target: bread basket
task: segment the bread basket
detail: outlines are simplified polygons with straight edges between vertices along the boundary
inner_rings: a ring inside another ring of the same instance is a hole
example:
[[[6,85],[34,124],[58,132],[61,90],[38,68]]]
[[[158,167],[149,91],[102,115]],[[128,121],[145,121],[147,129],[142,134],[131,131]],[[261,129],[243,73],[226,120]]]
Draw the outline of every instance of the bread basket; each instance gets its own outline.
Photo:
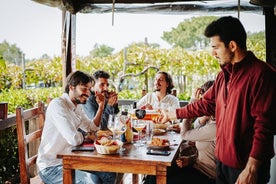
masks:
[[[98,144],[100,143],[96,141],[94,145],[96,149],[97,153],[102,154],[115,154],[119,153],[121,146],[122,148],[123,143],[121,141],[117,140],[113,140],[112,139],[113,143],[109,145],[104,145]]]

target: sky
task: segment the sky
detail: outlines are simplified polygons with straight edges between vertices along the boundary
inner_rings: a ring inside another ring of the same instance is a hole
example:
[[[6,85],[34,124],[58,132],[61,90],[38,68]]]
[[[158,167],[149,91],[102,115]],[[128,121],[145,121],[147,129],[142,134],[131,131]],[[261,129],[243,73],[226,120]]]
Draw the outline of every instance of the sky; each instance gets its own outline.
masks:
[[[77,55],[84,56],[88,55],[91,50],[93,50],[95,44],[105,44],[115,49],[115,52],[129,45],[134,42],[143,42],[147,36],[148,43],[157,43],[163,48],[168,48],[170,47],[161,37],[164,31],[171,31],[173,27],[177,27],[178,24],[184,20],[191,17],[191,15],[183,12],[183,14],[171,15],[167,15],[154,13],[150,14],[139,14],[115,13],[114,18],[114,25],[112,26],[112,13],[98,14],[86,14],[78,13],[76,17],[76,51]],[[0,0],[0,43],[5,40],[11,44],[16,44],[25,55],[26,59],[40,58],[44,54],[51,56],[61,56],[61,39],[62,17],[62,13],[60,9],[40,4],[30,0]],[[263,30],[265,25],[264,20],[264,15],[260,14],[256,14],[241,12],[240,19],[247,31],[255,32]],[[236,11],[230,15],[237,16]],[[205,15],[215,15],[212,12]],[[194,17],[198,14],[193,14]]]

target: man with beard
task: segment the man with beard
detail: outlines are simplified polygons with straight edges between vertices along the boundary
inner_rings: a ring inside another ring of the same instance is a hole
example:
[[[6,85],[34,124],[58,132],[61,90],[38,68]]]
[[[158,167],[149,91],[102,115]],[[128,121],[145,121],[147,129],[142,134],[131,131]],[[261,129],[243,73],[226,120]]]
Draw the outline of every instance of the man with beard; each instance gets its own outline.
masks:
[[[266,63],[258,59],[252,52],[247,50],[246,42],[247,36],[244,28],[239,19],[229,16],[219,18],[208,25],[205,30],[205,36],[210,38],[213,56],[220,61],[221,69],[212,87],[205,93],[201,99],[182,108],[166,112],[162,112],[164,122],[177,118],[191,118],[204,115],[210,116],[215,114],[217,126],[216,139],[216,146],[215,153],[217,158],[216,175],[216,184],[261,184],[268,183],[270,178],[270,160],[274,156],[273,139],[276,132],[276,84],[275,71]],[[186,178],[183,178],[184,183]]]
[[[173,83],[172,78],[168,73],[163,71],[159,71],[156,75],[155,77],[154,84],[154,92],[146,94],[145,96],[140,99],[137,103],[137,108],[144,109],[152,110],[153,109],[162,109],[175,108],[179,108],[180,106],[179,99],[171,94],[172,90],[174,87]]]
[[[40,176],[44,183],[51,184],[63,184],[62,159],[57,159],[57,154],[64,151],[71,151],[72,147],[83,143],[86,132],[98,130],[99,128],[99,121],[101,114],[100,110],[92,120],[85,115],[80,104],[85,104],[90,94],[90,89],[93,85],[94,81],[90,76],[80,71],[73,72],[67,78],[67,83],[65,88],[65,92],[61,97],[53,99],[50,103],[47,109],[41,141],[38,152],[37,164]],[[76,170],[75,175],[75,183],[85,184],[92,183],[93,174],[104,176],[104,183],[114,183],[116,175],[115,173],[93,172],[88,172]],[[99,109],[103,109],[104,103],[104,95],[96,93],[95,96],[99,105]]]
[[[118,103],[118,95],[117,93],[113,91],[109,91],[109,82],[108,80],[110,76],[107,72],[101,70],[97,70],[99,71],[94,72],[93,76],[95,80],[95,84],[91,89],[91,94],[89,98],[88,99],[86,104],[83,104],[83,108],[85,112],[89,118],[93,118],[96,116],[99,109],[99,105],[96,99],[96,94],[101,94],[105,96],[105,103],[102,110],[101,118],[97,119],[97,123],[101,124],[100,125],[100,129],[102,130],[106,130],[107,126],[108,118],[110,114],[116,114],[119,112]]]

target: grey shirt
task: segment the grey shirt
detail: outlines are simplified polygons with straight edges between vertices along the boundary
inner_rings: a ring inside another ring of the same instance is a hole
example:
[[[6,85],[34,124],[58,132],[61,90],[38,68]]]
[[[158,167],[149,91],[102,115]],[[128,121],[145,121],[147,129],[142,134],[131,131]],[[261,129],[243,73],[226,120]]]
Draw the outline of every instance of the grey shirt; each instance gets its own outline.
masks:
[[[91,92],[91,94],[86,103],[82,105],[83,109],[88,117],[91,119],[93,119],[95,116],[98,110],[99,106],[97,102],[95,97],[94,92]],[[100,129],[105,130],[107,129],[107,125],[109,114],[117,114],[119,111],[118,104],[111,106],[106,103],[105,106],[103,113],[101,117],[101,120]]]

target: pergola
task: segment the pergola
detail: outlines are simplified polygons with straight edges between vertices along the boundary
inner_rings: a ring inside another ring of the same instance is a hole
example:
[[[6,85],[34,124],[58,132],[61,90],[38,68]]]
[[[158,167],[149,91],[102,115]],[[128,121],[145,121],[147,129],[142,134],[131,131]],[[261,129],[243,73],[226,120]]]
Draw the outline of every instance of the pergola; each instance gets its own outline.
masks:
[[[203,0],[193,1],[195,0],[33,0],[33,1],[54,7],[59,7],[63,12],[62,42],[63,84],[65,84],[66,76],[75,69],[76,47],[76,14],[80,12],[98,13],[111,12],[152,12],[164,12],[168,13],[179,12],[188,12],[192,10],[213,11],[226,9],[233,10],[233,7],[238,10],[258,9],[262,9],[265,16],[266,53],[266,62],[273,66],[276,71],[276,4],[276,0],[228,0],[228,3],[221,3],[222,0],[209,0],[209,2],[217,2],[217,4],[212,3],[211,5],[205,4]],[[271,165],[271,178],[270,183],[276,183],[276,178],[275,174],[276,166],[276,160],[274,156]],[[273,140],[276,141],[276,135]]]
[[[188,12],[193,10],[206,11],[211,12],[221,10],[233,10],[234,7],[238,12],[241,10],[253,10],[262,9],[265,16],[266,53],[266,62],[273,66],[276,70],[276,5],[276,0],[229,0],[225,2],[213,0],[206,1],[200,0],[196,1],[192,0],[32,0],[34,1],[46,5],[59,8],[63,11],[62,24],[62,52],[63,72],[63,84],[65,84],[65,80],[68,74],[75,70],[76,48],[76,13],[94,13],[117,12],[140,12],[144,13],[151,12],[164,12],[172,14],[178,12]],[[213,2],[210,4],[205,2]]]

